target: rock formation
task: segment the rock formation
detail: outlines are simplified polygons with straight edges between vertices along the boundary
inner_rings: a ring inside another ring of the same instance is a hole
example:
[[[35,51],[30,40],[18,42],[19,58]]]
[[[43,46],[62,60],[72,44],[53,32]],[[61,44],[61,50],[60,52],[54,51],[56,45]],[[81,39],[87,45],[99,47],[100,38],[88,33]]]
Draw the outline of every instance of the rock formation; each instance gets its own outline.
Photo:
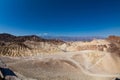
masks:
[[[107,42],[108,41],[111,43],[109,48],[108,51],[115,54],[112,55],[116,55],[120,57],[120,37],[116,36],[110,36],[107,38]]]

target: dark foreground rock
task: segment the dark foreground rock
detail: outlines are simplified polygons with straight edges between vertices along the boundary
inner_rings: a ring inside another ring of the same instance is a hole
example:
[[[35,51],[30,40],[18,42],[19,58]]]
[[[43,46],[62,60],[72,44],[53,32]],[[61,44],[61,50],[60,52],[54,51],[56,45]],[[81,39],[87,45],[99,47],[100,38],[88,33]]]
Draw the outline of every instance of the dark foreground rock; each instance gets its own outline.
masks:
[[[7,67],[5,63],[1,60],[0,61],[0,80],[22,80],[20,79],[19,79],[15,73],[10,69]]]

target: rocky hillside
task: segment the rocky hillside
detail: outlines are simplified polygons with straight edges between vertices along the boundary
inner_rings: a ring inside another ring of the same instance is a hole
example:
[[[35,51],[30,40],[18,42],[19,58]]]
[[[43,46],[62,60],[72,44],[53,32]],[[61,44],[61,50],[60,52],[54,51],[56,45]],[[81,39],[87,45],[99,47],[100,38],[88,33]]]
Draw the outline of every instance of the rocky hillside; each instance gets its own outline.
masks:
[[[104,39],[96,39],[89,42],[76,41],[74,42],[68,42],[62,45],[61,48],[62,49],[65,51],[76,51],[89,50],[93,50],[104,51],[109,52],[113,54],[119,55],[120,57],[120,37],[118,36],[109,36],[108,38]]]
[[[63,44],[62,46],[62,50],[63,49],[66,51],[76,51],[89,50],[95,50],[104,51],[108,51],[106,50],[110,47],[109,46],[111,43],[106,40],[92,40],[94,41],[86,42],[79,41],[75,42],[68,42],[67,44]]]
[[[78,41],[72,42],[64,42],[60,40],[49,39],[45,39],[37,36],[35,35],[23,36],[16,36],[9,34],[3,33],[5,34],[0,34],[0,55],[11,56],[30,56],[40,54],[49,53],[47,54],[52,54],[58,52],[65,51],[63,52],[69,51],[67,52],[71,51],[75,51],[90,50],[94,50],[105,51],[110,52],[116,54],[120,56],[120,37],[116,36],[110,36],[106,39],[97,39],[87,42]]]
[[[53,52],[53,53],[57,51],[59,51],[61,50],[57,47],[65,42],[61,41],[62,40],[52,40],[44,39],[35,35],[25,36],[15,36],[10,34],[2,33],[4,34],[0,34],[0,55],[11,56],[27,56],[36,54],[41,53],[49,53]]]

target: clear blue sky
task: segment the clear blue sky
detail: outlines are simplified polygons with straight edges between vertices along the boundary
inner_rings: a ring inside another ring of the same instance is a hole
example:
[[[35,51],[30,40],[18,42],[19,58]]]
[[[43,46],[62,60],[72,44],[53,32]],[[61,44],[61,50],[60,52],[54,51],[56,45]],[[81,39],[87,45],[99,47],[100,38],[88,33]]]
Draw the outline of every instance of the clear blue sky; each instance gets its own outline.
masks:
[[[61,35],[66,36],[64,35],[75,36],[101,36],[116,35],[120,36],[120,0],[0,0],[0,33],[9,33],[17,35],[40,34],[57,35]]]

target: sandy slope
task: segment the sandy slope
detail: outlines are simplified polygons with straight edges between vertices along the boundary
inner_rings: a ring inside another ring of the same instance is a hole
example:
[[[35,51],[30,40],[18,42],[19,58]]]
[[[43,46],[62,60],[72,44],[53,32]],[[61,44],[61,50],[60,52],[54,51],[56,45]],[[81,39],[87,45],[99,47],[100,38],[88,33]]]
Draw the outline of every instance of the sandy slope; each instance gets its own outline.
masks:
[[[6,57],[2,57],[2,60],[7,63],[7,64],[11,69],[19,74],[24,75],[24,77],[22,76],[21,78],[30,78],[40,80],[112,80],[116,77],[119,77],[118,73],[120,72],[120,60],[117,59],[117,60],[113,58],[110,53],[98,51],[86,50],[87,51],[72,52],[68,52],[51,55],[48,55],[43,57],[39,56],[27,57],[21,57],[23,58],[18,57],[14,58]],[[26,80],[31,80],[29,79],[23,79]]]

